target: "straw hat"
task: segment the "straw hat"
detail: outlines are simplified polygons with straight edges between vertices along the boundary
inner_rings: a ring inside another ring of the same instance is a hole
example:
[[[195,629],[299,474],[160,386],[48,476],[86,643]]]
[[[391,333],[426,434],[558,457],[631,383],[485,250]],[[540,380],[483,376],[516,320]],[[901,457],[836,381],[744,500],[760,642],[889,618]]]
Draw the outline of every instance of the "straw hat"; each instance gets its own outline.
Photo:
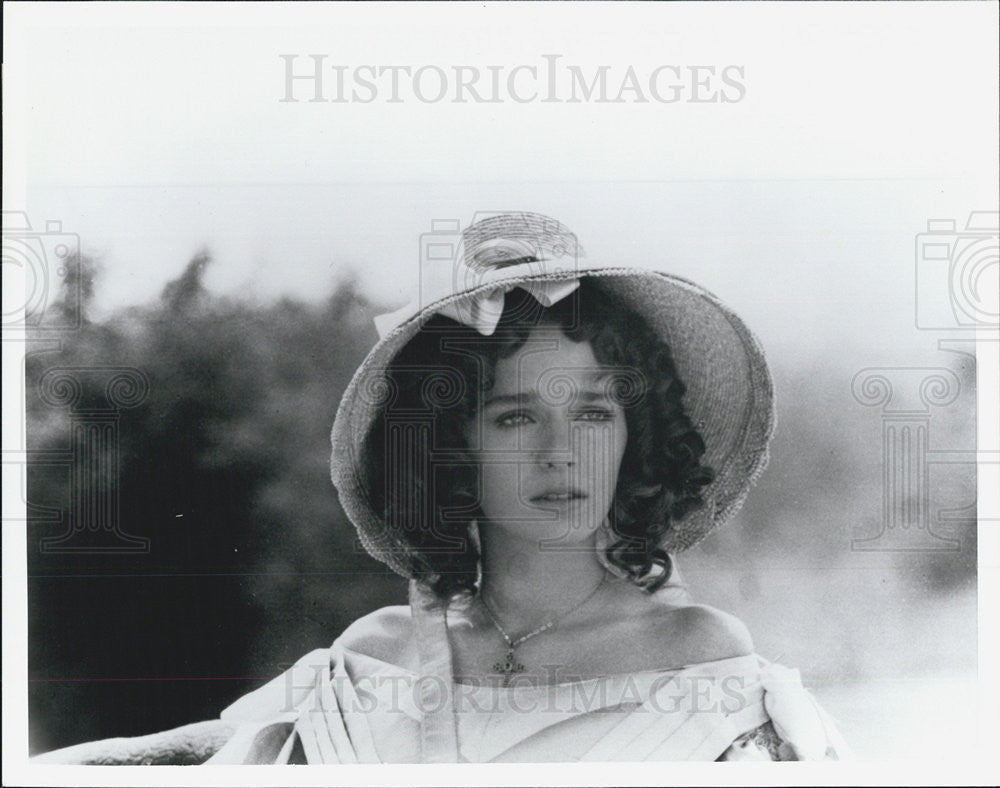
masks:
[[[671,554],[689,548],[738,512],[752,484],[767,465],[769,443],[775,423],[772,383],[761,346],[741,319],[713,295],[692,282],[667,273],[586,262],[574,235],[556,220],[533,213],[503,213],[486,216],[459,233],[430,233],[423,237],[419,291],[410,303],[393,313],[375,318],[380,338],[351,379],[339,406],[332,431],[331,475],[344,510],[355,525],[365,550],[400,574],[409,578],[408,557],[412,550],[372,507],[362,454],[365,437],[394,392],[385,372],[395,356],[434,314],[443,314],[486,335],[492,334],[502,311],[505,292],[522,287],[546,307],[568,296],[585,276],[597,288],[619,297],[644,318],[668,345],[686,391],[683,400],[686,412],[703,437],[707,449],[701,461],[715,470],[715,480],[701,491],[706,505],[673,523],[660,546]]]

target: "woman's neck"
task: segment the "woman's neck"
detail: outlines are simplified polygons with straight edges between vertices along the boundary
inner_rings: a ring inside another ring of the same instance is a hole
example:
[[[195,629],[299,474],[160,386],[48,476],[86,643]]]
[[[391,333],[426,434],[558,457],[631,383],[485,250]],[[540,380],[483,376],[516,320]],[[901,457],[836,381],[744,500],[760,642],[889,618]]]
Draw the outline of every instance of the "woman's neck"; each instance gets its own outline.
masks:
[[[542,549],[537,540],[528,541],[514,537],[500,530],[486,528],[479,530],[482,549],[482,594],[486,602],[511,636],[515,637],[563,615],[595,590],[604,578],[606,571],[596,558],[595,539],[571,547]]]

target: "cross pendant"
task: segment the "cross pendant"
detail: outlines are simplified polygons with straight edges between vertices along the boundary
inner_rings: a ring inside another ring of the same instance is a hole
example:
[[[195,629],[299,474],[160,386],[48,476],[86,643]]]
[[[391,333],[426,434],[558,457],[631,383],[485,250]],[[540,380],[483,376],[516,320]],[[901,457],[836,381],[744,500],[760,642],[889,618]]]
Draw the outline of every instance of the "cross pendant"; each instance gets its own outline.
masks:
[[[524,667],[521,663],[515,662],[513,649],[509,649],[507,653],[506,658],[503,662],[494,663],[493,669],[504,677],[503,682],[504,686],[508,686],[513,675],[524,672]]]

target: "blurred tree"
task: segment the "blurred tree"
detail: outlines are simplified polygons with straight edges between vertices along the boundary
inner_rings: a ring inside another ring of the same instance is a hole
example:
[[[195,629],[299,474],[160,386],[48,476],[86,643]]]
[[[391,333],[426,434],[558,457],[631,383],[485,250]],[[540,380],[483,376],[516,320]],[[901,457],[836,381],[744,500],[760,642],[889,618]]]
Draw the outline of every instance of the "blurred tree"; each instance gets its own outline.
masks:
[[[400,582],[354,548],[354,532],[338,507],[328,473],[328,433],[342,389],[371,343],[371,308],[348,280],[322,305],[310,306],[287,299],[268,306],[212,296],[201,282],[210,257],[200,252],[158,300],[95,324],[87,315],[96,269],[92,260],[81,261],[83,304],[69,303],[74,286],[52,310],[82,310],[82,326],[51,351],[38,334],[26,362],[30,450],[67,451],[74,412],[48,404],[38,393],[45,372],[70,367],[81,392],[77,407],[107,407],[104,367],[132,368],[149,382],[148,396],[134,407],[118,410],[118,487],[121,531],[150,541],[147,553],[85,553],[42,550],[42,538],[63,535],[71,523],[69,484],[99,485],[100,468],[81,459],[35,464],[29,469],[29,651],[33,752],[112,735],[135,735],[217,715],[221,708],[307,649],[329,642],[358,614],[404,598]],[[356,583],[356,572],[367,572],[365,584]]]

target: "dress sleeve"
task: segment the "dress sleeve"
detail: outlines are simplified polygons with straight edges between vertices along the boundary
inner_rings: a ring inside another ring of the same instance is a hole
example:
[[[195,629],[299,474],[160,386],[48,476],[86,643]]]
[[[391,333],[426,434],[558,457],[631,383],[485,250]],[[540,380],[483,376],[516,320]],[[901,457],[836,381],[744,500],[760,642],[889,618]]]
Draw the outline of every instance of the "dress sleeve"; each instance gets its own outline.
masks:
[[[268,764],[298,762],[299,742],[297,735],[293,735],[303,707],[308,706],[316,691],[317,681],[328,674],[331,649],[316,649],[302,657],[290,668],[266,684],[241,697],[221,712],[220,719],[234,730],[230,738],[204,763],[208,765],[227,764]]]
[[[764,703],[770,721],[738,737],[718,760],[727,761],[769,760],[780,761],[852,760],[853,754],[831,718],[819,705],[811,693],[802,686],[799,672],[773,663],[764,663],[761,672],[761,682],[765,690]]]
[[[120,737],[88,742],[60,749],[33,757],[31,762],[42,764],[110,765],[193,765],[203,763],[223,746],[234,732],[233,726],[222,720],[207,720],[152,734],[135,737]]]
[[[783,743],[777,734],[771,722],[767,722],[737,738],[730,746],[717,760],[722,761],[771,761],[794,760],[794,758],[781,758],[781,747]]]

